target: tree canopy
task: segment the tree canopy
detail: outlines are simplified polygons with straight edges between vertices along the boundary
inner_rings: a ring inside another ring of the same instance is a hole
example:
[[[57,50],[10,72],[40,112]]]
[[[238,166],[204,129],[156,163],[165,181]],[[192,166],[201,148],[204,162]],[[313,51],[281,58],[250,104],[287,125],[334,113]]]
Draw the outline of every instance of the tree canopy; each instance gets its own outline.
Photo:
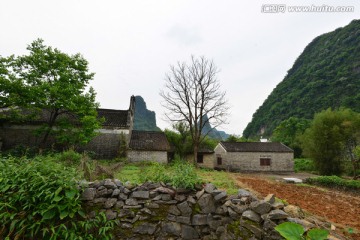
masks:
[[[167,138],[169,142],[174,148],[174,153],[180,157],[180,159],[186,159],[186,155],[193,153],[193,141],[190,133],[189,128],[185,122],[180,122],[173,124],[172,129],[173,127],[173,130],[165,129],[165,133]],[[207,137],[205,137],[199,146],[199,150],[213,150],[216,146],[218,144],[218,140]]]
[[[100,122],[97,118],[97,110],[98,104],[95,100],[95,90],[87,85],[93,79],[94,73],[89,73],[88,62],[79,54],[69,55],[44,44],[43,40],[37,39],[27,47],[28,55],[0,58],[0,107],[12,108],[16,110],[19,114],[27,117],[31,115],[38,118],[42,111],[46,112],[42,116],[46,116],[46,123],[37,131],[42,137],[41,145],[45,144],[49,136],[53,135],[59,143],[67,144],[86,143],[95,135],[94,130],[100,126]],[[13,121],[15,119],[7,119]]]
[[[300,139],[301,136],[310,125],[310,120],[299,118],[294,117],[290,117],[289,119],[283,121],[277,126],[273,132],[271,139],[271,141],[276,142],[281,142],[294,150],[294,156],[297,157],[301,157],[302,155],[302,150],[301,146]]]
[[[344,161],[352,161],[354,174],[357,174],[359,159],[357,156],[358,147],[360,142],[360,114],[348,109],[343,109],[335,110],[327,109],[315,115],[310,127],[306,130],[302,138],[302,144],[305,154],[313,159],[317,168],[322,175],[338,175],[342,174]]]

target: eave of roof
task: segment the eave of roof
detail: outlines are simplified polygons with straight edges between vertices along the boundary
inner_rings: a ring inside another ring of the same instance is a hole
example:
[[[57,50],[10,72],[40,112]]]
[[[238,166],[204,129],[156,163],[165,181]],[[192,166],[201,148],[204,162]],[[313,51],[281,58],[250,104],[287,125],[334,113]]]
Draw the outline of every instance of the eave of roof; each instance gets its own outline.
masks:
[[[221,146],[228,152],[276,152],[289,153],[293,153],[293,150],[290,148],[281,143],[277,142],[237,142],[233,143],[225,142],[220,142]]]

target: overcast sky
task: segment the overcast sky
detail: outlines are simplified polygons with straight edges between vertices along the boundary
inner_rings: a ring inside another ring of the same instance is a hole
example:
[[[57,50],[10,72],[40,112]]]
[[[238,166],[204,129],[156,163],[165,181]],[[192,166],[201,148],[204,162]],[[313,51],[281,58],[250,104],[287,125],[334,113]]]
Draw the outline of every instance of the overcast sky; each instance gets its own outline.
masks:
[[[165,75],[177,61],[189,61],[191,55],[202,56],[213,60],[220,70],[218,75],[223,91],[227,91],[227,98],[231,107],[229,123],[219,128],[227,132],[240,135],[251,119],[252,115],[286,74],[308,43],[317,36],[344,26],[360,16],[360,0],[327,1],[323,0],[280,0],[255,0],[246,2],[238,0],[229,1],[195,0],[191,1],[181,0],[130,0],[126,1],[118,0],[95,1],[91,0],[21,0],[0,0],[0,55],[4,56],[25,54],[27,45],[37,38],[42,38],[46,44],[70,54],[80,53],[90,62],[90,70],[96,74],[91,84],[97,92],[97,99],[102,108],[127,109],[131,95],[141,95],[145,100],[149,109],[157,112],[157,124],[163,129],[170,124],[162,120],[164,111],[160,104],[159,90],[163,88]],[[288,6],[354,6],[354,12],[290,12]],[[286,4],[285,12],[265,13],[275,8],[265,4]]]

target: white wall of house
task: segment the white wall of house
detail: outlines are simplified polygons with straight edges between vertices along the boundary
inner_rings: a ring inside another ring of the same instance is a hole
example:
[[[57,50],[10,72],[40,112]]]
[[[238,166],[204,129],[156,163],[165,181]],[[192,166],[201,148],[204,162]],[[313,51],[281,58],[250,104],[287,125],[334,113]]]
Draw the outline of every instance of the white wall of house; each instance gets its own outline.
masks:
[[[133,162],[148,161],[152,161],[162,163],[167,163],[168,161],[168,156],[166,151],[147,151],[133,150],[129,150],[128,153],[128,161]]]

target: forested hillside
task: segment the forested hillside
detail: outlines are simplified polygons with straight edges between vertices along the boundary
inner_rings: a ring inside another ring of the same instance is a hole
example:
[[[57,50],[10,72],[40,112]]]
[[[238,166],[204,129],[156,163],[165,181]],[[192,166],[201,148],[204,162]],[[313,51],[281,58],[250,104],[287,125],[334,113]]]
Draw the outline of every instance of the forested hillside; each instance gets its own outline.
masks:
[[[337,108],[342,106],[347,107],[355,111],[360,112],[360,20],[353,20],[350,24],[344,27],[317,37],[306,47],[287,74],[283,81],[278,84],[262,105],[257,110],[253,115],[252,121],[249,123],[243,133],[245,137],[253,137],[261,135],[266,136],[270,136],[275,127],[282,121],[292,117],[304,118],[311,119],[315,113],[328,108]]]

